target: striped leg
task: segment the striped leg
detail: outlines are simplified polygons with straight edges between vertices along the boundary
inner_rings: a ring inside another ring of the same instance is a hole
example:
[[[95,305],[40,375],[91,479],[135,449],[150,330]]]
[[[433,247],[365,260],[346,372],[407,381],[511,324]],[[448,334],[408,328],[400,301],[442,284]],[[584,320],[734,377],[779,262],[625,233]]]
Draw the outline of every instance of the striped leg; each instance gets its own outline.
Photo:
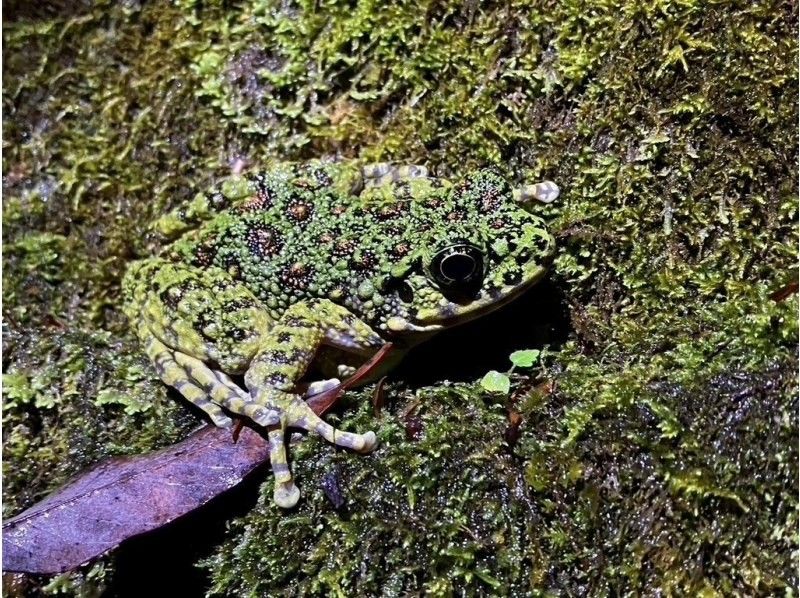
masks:
[[[285,429],[281,426],[274,426],[269,429],[268,435],[269,443],[269,455],[275,481],[273,498],[275,503],[282,508],[292,508],[300,498],[300,492],[294,482],[287,460],[285,441]]]
[[[243,415],[264,426],[275,424],[279,419],[277,413],[266,408],[254,400],[224,373],[213,370],[200,360],[180,352],[172,350],[150,333],[145,324],[141,324],[138,331],[147,352],[162,380],[167,384],[174,387],[188,400],[208,414],[214,424],[219,427],[229,428],[234,424],[219,406],[222,406],[234,413]]]
[[[382,346],[383,340],[366,324],[342,307],[324,299],[312,304],[298,303],[291,306],[269,332],[264,345],[253,360],[245,376],[245,384],[259,404],[280,413],[280,428],[270,431],[270,454],[276,478],[274,497],[276,504],[285,508],[293,507],[299,497],[287,464],[283,435],[286,427],[299,427],[319,434],[332,443],[365,453],[371,451],[377,444],[375,433],[358,434],[340,431],[320,419],[295,391],[295,381],[302,377],[322,343],[368,355]]]

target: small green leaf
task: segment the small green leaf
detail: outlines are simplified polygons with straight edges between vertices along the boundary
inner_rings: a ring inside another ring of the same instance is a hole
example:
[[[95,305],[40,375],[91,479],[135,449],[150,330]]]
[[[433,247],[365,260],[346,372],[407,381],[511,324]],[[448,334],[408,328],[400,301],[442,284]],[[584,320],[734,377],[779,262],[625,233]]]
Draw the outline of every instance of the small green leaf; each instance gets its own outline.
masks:
[[[508,394],[510,390],[510,380],[507,375],[493,370],[488,372],[481,380],[481,385],[486,391],[496,393]]]
[[[514,366],[523,368],[532,366],[538,359],[540,354],[540,350],[520,350],[512,353],[509,357]]]

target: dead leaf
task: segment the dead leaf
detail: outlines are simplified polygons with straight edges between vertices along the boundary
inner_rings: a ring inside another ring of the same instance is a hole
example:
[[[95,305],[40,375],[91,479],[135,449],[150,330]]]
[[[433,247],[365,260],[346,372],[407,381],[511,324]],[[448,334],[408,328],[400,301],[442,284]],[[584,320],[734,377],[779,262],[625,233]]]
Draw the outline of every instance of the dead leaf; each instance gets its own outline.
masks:
[[[230,431],[207,426],[176,445],[160,451],[140,456],[110,459],[84,473],[38,504],[3,524],[3,571],[53,574],[69,570],[113,548],[127,538],[157,528],[198,507],[237,484],[258,465],[268,458],[268,445],[257,432],[245,428],[236,444],[232,442]]]

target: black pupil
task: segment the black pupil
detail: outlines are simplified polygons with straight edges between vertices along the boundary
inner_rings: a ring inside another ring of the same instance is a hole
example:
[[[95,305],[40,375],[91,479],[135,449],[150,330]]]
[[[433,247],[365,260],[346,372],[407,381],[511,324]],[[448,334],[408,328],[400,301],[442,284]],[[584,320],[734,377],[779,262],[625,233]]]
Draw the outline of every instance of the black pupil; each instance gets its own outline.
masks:
[[[440,271],[444,277],[455,282],[462,282],[466,281],[474,274],[476,267],[476,263],[473,257],[465,254],[458,253],[446,256],[440,265]]]

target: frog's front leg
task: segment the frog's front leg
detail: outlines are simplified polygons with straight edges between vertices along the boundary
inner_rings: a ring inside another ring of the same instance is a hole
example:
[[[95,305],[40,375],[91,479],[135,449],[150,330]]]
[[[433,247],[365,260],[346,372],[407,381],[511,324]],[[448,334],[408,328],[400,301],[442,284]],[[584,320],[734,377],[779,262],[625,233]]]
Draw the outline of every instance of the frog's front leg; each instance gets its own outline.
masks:
[[[375,433],[355,434],[338,430],[318,417],[296,391],[297,382],[304,374],[322,344],[367,355],[372,354],[382,346],[383,340],[369,326],[342,307],[328,300],[320,300],[306,303],[297,303],[289,308],[264,337],[263,343],[245,374],[245,384],[256,402],[271,412],[276,410],[281,422],[269,429],[270,457],[275,477],[274,501],[280,506],[286,508],[294,506],[299,498],[299,491],[295,485],[286,459],[285,434],[287,427],[297,427],[318,433],[330,442],[364,453],[371,451],[377,444]]]

